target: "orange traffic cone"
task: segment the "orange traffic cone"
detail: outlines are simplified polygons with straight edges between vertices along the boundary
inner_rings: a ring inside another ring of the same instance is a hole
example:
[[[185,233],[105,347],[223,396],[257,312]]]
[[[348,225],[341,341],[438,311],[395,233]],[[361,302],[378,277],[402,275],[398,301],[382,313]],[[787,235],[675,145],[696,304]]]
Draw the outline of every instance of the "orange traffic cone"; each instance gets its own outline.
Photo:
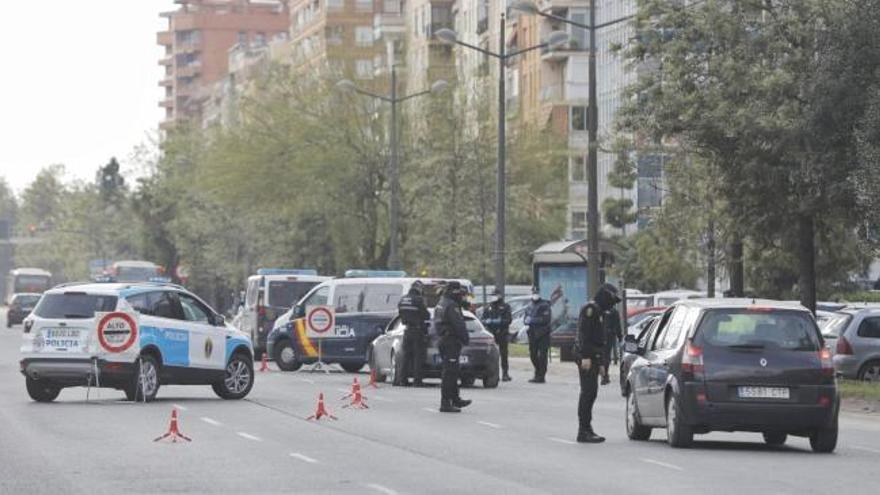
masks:
[[[377,374],[376,370],[371,370],[370,376],[370,380],[367,386],[370,387],[378,389],[379,388],[377,384]]]
[[[268,364],[268,358],[266,353],[263,353],[261,363],[261,367],[259,371],[262,372],[266,372],[270,371]]]
[[[167,438],[171,438],[172,443],[177,443],[178,439],[191,442],[191,439],[180,432],[178,424],[178,413],[176,409],[172,410],[169,428],[167,432],[153,441],[158,442]]]
[[[325,416],[336,421],[338,418],[329,413],[325,406],[324,399],[324,394],[320,393],[319,395],[316,412],[312,415],[305,419],[310,420],[319,420]]]
[[[343,408],[353,407],[360,409],[367,409],[369,408],[366,402],[366,398],[363,396],[361,387],[356,376],[353,381],[351,393],[342,398],[344,400],[350,398],[351,400],[350,404],[343,406]]]

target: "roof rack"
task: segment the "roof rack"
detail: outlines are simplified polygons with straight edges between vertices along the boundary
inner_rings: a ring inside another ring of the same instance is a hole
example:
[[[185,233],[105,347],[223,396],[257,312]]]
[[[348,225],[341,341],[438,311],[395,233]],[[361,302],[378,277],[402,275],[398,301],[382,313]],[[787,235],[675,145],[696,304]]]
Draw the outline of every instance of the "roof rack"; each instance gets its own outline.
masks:
[[[374,270],[354,269],[350,269],[345,272],[344,277],[347,278],[400,278],[407,277],[407,273],[405,271],[389,270]]]

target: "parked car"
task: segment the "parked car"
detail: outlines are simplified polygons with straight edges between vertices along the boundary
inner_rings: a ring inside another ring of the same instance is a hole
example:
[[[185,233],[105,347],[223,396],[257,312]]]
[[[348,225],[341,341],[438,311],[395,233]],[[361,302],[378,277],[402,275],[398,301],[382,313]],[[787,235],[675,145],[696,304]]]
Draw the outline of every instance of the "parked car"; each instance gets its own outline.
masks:
[[[470,338],[469,344],[462,349],[460,361],[461,369],[461,382],[463,386],[472,386],[476,379],[480,379],[485,388],[497,388],[499,381],[499,350],[492,335],[471,312],[463,312]],[[371,343],[368,351],[370,370],[376,373],[376,379],[381,382],[390,379],[393,385],[401,385],[405,375],[403,368],[405,360],[403,343],[404,325],[399,317],[395,317],[382,334]],[[439,353],[437,332],[432,324],[429,330],[429,343],[423,368],[425,378],[440,378],[442,360]],[[433,309],[429,310],[433,318]]]
[[[632,329],[635,326],[641,323],[646,319],[652,318],[662,314],[668,307],[656,307],[645,308],[632,312],[631,312],[627,319],[628,328]]]
[[[828,341],[832,343],[834,367],[838,375],[847,378],[875,382],[880,382],[880,307],[866,307],[862,308],[849,308],[839,312],[827,322],[823,328],[823,333]]]
[[[28,316],[36,305],[42,295],[38,293],[20,293],[18,294],[13,294],[9,301],[6,326],[10,329],[13,325],[22,323],[24,319]]]
[[[814,452],[832,452],[837,444],[839,399],[831,357],[811,313],[801,306],[773,301],[757,301],[750,299],[682,300],[673,305],[649,331],[642,342],[628,336],[625,351],[636,355],[627,374],[624,390],[626,398],[626,432],[631,440],[648,440],[653,428],[667,428],[668,443],[674,447],[690,447],[694,435],[716,431],[741,431],[760,432],[769,445],[783,445],[789,435],[808,437]]]

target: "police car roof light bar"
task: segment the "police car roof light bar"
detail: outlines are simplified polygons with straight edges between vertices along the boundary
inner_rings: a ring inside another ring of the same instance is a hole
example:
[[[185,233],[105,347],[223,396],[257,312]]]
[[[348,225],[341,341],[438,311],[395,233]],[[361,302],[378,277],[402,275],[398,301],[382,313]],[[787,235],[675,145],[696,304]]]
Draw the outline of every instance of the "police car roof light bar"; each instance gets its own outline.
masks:
[[[300,275],[317,276],[318,274],[317,270],[313,269],[291,269],[269,268],[261,268],[257,270],[257,275],[263,276],[274,275]]]
[[[346,271],[344,276],[347,278],[402,278],[407,276],[406,271],[382,270],[373,270],[351,269]]]

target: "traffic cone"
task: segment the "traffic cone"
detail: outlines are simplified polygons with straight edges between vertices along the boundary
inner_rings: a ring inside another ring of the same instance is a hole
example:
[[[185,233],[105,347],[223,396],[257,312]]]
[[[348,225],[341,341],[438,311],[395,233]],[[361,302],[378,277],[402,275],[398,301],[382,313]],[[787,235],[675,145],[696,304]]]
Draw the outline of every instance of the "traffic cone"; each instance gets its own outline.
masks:
[[[262,372],[266,372],[270,371],[268,364],[268,358],[266,353],[263,353],[261,363],[261,367],[259,371]]]
[[[325,406],[324,399],[324,394],[320,393],[319,395],[316,412],[312,415],[305,419],[310,420],[319,420],[325,416],[336,421],[338,418],[329,413]]]
[[[188,442],[192,441],[191,439],[180,432],[178,422],[178,413],[176,409],[172,409],[172,411],[169,428],[167,432],[153,441],[158,442],[167,438],[171,438],[172,443],[177,443],[178,439]]]
[[[378,389],[379,388],[377,384],[377,374],[376,370],[371,370],[370,376],[370,380],[367,386],[370,387]]]
[[[366,398],[363,396],[361,387],[356,376],[353,381],[351,393],[342,398],[343,400],[351,398],[351,402],[347,405],[343,406],[343,408],[353,407],[360,409],[367,409],[369,408],[366,402]]]

